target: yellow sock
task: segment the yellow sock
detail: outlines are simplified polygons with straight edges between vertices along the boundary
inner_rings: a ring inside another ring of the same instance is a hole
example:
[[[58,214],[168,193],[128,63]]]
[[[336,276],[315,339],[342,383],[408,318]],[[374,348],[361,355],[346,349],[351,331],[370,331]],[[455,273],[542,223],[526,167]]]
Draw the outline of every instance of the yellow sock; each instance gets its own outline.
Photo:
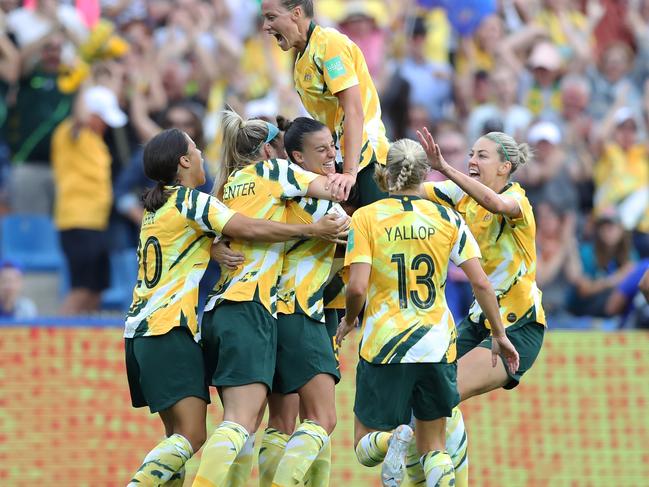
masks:
[[[325,445],[316,458],[307,474],[304,484],[308,487],[328,487],[330,483],[331,463],[331,438]]]
[[[435,450],[427,453],[421,457],[421,462],[423,466],[426,478],[426,487],[451,487],[455,485],[455,480],[453,464],[450,455],[445,451]]]
[[[447,421],[446,432],[446,448],[451,457],[454,466],[455,474],[455,487],[468,487],[468,473],[469,469],[468,450],[468,438],[466,432],[462,414],[459,408],[455,407],[451,419]]]
[[[233,422],[227,421],[223,421],[215,430],[204,446],[200,465],[193,484],[194,487],[224,487],[227,476],[231,466],[240,451],[243,447],[248,437],[248,433],[243,426]]]
[[[271,487],[278,465],[284,453],[285,447],[290,437],[291,436],[273,428],[266,428],[262,441],[259,453],[259,487]]]
[[[453,409],[451,418],[447,420],[446,427],[446,449],[452,459],[455,471],[455,487],[468,487],[468,438],[466,433],[462,414],[459,408],[457,407]],[[426,481],[423,467],[419,461],[420,455],[417,450],[414,438],[410,444],[407,459],[407,470],[411,486],[424,486]]]
[[[410,443],[406,459],[406,467],[410,483],[413,486],[421,487],[426,485],[426,478],[423,467],[420,462],[421,455],[418,452],[415,438],[413,438]]]
[[[249,478],[250,478],[253,466],[253,457],[254,451],[255,435],[251,434],[248,438],[243,447],[235,459],[228,473],[225,485],[229,487],[245,487]]]
[[[163,484],[164,487],[183,487],[186,474],[186,470],[184,466],[173,474],[169,481]]]
[[[185,463],[193,454],[193,450],[188,440],[181,435],[174,434],[159,443],[145,458],[141,466],[135,474],[127,487],[134,487],[157,486],[169,481],[174,475],[178,471],[183,467]]]
[[[306,419],[295,431],[291,436],[285,448],[284,454],[279,463],[272,483],[273,487],[291,487],[303,482],[309,469],[322,449],[329,441],[329,437],[326,431],[321,426],[314,422]]]
[[[357,445],[355,451],[358,461],[365,466],[372,467],[377,465],[383,461],[387,452],[389,441],[392,435],[390,432],[371,432],[360,439]]]

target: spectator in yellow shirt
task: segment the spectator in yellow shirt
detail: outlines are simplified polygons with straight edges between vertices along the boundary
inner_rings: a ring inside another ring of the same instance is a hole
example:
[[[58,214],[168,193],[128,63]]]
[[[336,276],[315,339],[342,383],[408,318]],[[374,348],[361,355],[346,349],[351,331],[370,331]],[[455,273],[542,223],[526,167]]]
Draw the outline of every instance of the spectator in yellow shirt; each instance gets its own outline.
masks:
[[[66,297],[61,309],[62,314],[79,314],[95,311],[99,308],[102,291],[109,286],[109,252],[106,233],[112,203],[111,170],[111,156],[102,136],[108,127],[118,128],[126,124],[127,116],[119,107],[116,95],[109,89],[103,86],[95,86],[88,89],[81,95],[78,113],[60,123],[53,133],[51,154],[55,189],[54,220],[59,231],[62,247],[68,266],[71,290]]]

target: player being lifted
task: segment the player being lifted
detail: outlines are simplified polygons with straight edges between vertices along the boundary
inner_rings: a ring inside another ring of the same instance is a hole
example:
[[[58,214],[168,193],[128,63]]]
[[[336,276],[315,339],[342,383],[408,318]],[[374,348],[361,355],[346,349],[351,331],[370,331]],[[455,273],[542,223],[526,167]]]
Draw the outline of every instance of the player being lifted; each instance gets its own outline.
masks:
[[[326,125],[334,135],[334,139],[343,157],[342,173],[330,175],[332,195],[341,200],[347,200],[355,207],[361,207],[385,196],[378,188],[373,178],[375,166],[384,165],[389,145],[381,118],[379,98],[361,50],[346,36],[332,28],[323,28],[314,22],[313,0],[262,0],[262,9],[265,31],[276,38],[280,47],[285,51],[292,49],[297,50],[297,59],[294,69],[294,84],[303,104],[312,117]]]

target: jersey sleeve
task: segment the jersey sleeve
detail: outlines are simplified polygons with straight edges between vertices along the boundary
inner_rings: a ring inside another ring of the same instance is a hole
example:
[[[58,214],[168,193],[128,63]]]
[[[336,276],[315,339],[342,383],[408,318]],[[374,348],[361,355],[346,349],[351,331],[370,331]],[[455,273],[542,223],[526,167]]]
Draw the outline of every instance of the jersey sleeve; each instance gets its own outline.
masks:
[[[344,264],[346,266],[356,263],[362,263],[371,264],[372,260],[371,241],[369,229],[366,218],[364,218],[365,211],[357,210],[352,217],[351,226],[348,238]]]
[[[276,181],[276,191],[280,194],[277,194],[281,199],[286,200],[304,196],[307,194],[309,184],[319,176],[306,170],[284,159],[277,159],[272,161],[274,168],[270,171],[277,176],[269,179]]]
[[[353,44],[343,36],[338,34],[328,35],[321,61],[323,74],[325,82],[331,93],[335,94],[346,89],[359,84],[359,80],[357,75],[355,66]]]
[[[470,231],[463,218],[459,214],[454,216],[459,219],[460,222],[457,233],[457,238],[452,248],[450,258],[453,263],[458,266],[464,262],[472,258],[481,258],[480,250],[476,240]]]
[[[209,195],[193,189],[182,188],[178,193],[176,202],[176,206],[179,212],[188,220],[190,225],[200,231],[213,237],[220,237],[222,233],[223,228],[236,213],[216,198]]]
[[[533,217],[533,209],[523,190],[517,185],[513,185],[502,194],[515,200],[520,208],[521,213],[517,218],[506,217],[509,222],[516,223],[517,226],[521,226],[521,224],[528,225]]]
[[[467,195],[460,187],[450,180],[438,182],[428,182],[423,184],[423,188],[427,199],[435,203],[449,207],[456,208],[461,199]]]

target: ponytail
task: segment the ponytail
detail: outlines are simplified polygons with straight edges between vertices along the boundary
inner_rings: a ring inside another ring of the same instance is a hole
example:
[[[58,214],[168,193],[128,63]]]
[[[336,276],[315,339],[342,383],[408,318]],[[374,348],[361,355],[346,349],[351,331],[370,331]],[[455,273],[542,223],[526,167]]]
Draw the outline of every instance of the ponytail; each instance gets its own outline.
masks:
[[[260,151],[270,132],[268,123],[262,120],[252,120],[246,121],[237,113],[231,110],[224,110],[222,114],[221,124],[222,140],[214,187],[212,191],[213,194],[220,194],[229,176],[234,172],[258,160]]]
[[[187,154],[189,147],[188,136],[178,129],[173,128],[163,131],[152,138],[144,147],[143,159],[144,171],[147,177],[157,182],[156,186],[146,191],[142,197],[143,206],[147,211],[154,212],[165,204],[169,196],[169,192],[165,190],[165,186],[175,184],[177,180],[179,158]]]

